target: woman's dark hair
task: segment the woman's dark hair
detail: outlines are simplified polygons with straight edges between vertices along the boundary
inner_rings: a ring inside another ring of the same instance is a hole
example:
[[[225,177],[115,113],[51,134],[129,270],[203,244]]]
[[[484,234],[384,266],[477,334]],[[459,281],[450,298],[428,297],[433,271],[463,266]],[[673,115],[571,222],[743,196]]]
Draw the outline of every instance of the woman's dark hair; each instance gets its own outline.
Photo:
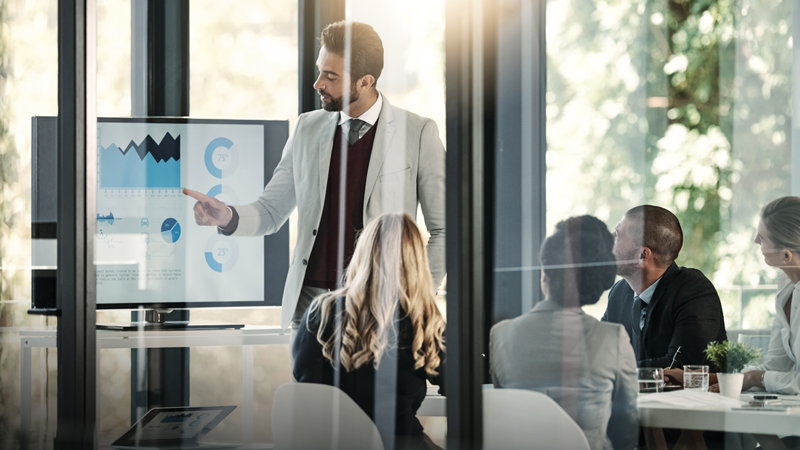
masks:
[[[592,216],[584,215],[569,218],[557,224],[555,233],[546,239],[540,248],[540,261],[544,271],[548,278],[548,299],[572,307],[594,304],[599,300],[601,294],[613,285],[616,274],[616,260],[612,252],[614,239],[604,223]]]

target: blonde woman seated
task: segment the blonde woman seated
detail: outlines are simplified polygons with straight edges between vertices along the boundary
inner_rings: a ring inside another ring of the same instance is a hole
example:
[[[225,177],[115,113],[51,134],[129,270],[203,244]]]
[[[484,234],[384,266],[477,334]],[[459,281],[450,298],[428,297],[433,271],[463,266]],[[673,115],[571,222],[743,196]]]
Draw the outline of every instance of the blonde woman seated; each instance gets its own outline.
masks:
[[[602,322],[583,313],[581,306],[597,303],[603,292],[614,284],[616,271],[615,257],[612,252],[614,238],[600,220],[592,216],[571,217],[556,226],[556,232],[545,240],[540,249],[540,261],[543,268],[541,283],[545,299],[534,306],[531,311],[514,319],[500,322],[492,328],[490,339],[490,360],[494,387],[535,390],[551,396],[568,413],[583,430],[592,450],[628,449],[636,447],[638,435],[636,400],[638,393],[636,361],[629,337],[622,325]]]
[[[385,443],[394,436],[397,448],[435,448],[415,415],[426,395],[426,379],[441,387],[443,380],[445,323],[434,301],[435,293],[423,239],[413,219],[403,213],[381,215],[369,223],[360,235],[342,288],[316,298],[304,315],[293,345],[294,375],[298,382],[320,383],[337,386],[350,396],[376,423]]]
[[[759,245],[766,264],[780,269],[776,299],[776,316],[773,322],[768,351],[760,365],[744,373],[743,391],[755,386],[779,394],[800,394],[800,366],[797,361],[800,356],[800,298],[795,303],[793,299],[795,292],[800,297],[800,197],[789,196],[780,198],[766,205],[761,211],[755,243]],[[679,369],[666,369],[665,373],[670,384],[682,385],[683,371]],[[711,391],[717,391],[715,374],[710,374]]]

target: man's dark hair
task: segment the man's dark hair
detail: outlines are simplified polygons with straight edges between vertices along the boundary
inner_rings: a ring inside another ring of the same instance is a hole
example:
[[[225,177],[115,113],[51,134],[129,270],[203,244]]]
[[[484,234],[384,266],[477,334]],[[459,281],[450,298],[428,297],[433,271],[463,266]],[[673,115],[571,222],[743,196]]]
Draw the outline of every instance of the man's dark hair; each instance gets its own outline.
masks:
[[[615,257],[612,251],[615,240],[604,223],[595,217],[588,215],[569,218],[556,224],[556,232],[545,240],[540,249],[540,261],[544,271],[548,278],[548,298],[565,306],[582,306],[596,303],[603,292],[613,285],[617,269]]]
[[[679,220],[673,213],[666,209],[651,205],[641,205],[631,209],[624,215],[631,220],[631,227],[629,231],[637,246],[647,247],[652,251],[656,263],[661,267],[666,267],[676,260],[683,245],[683,234]]]
[[[354,83],[367,74],[371,75],[376,79],[375,86],[382,72],[384,61],[384,51],[381,39],[371,26],[360,22],[339,21],[329,25],[321,32],[320,42],[327,50],[344,58],[348,36],[350,40],[350,52],[351,56],[350,65],[351,82]]]

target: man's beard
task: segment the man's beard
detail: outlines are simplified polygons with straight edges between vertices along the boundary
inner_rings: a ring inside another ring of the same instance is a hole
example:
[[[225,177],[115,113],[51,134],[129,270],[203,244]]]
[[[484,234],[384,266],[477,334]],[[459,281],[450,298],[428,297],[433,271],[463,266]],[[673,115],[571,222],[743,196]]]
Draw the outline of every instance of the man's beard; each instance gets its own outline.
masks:
[[[327,102],[322,101],[322,106],[324,110],[329,111],[335,112],[342,111],[344,106],[344,99],[342,95],[341,97],[335,98],[331,97],[331,101]],[[355,102],[359,99],[359,94],[355,87],[355,83],[352,83],[351,86],[349,102],[351,104]],[[318,90],[318,93],[330,97],[328,93],[322,90]]]
[[[632,249],[628,251],[627,250],[627,254],[623,253],[624,254],[617,255],[617,274],[621,276],[627,276],[632,275],[636,273],[640,270],[636,262],[632,262],[636,259],[636,250]]]

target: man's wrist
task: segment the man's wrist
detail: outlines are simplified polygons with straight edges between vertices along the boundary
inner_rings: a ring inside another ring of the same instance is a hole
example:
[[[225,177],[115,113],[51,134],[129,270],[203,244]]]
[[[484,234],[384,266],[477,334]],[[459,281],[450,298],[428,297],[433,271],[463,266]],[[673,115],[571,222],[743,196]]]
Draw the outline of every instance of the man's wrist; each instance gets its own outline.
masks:
[[[229,218],[227,222],[223,225],[221,225],[221,228],[225,228],[229,226],[233,218],[233,211],[230,206],[226,205],[226,207],[229,212]]]
[[[227,206],[227,207],[231,213],[231,218],[228,223],[224,226],[218,226],[218,233],[225,235],[231,235],[235,232],[238,227],[239,217],[237,212],[235,208],[231,206]]]

